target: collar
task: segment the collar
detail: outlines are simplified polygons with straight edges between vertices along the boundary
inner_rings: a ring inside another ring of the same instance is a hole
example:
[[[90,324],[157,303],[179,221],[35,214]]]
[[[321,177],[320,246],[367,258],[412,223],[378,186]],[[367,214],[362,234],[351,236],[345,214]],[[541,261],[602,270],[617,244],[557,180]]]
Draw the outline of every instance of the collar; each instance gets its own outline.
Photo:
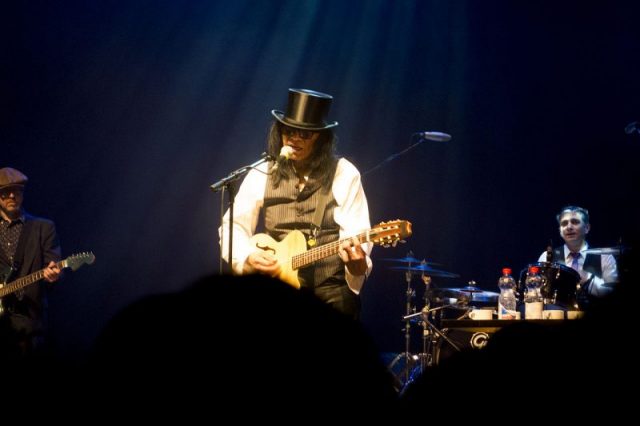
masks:
[[[587,255],[583,252],[589,248],[588,242],[584,241],[579,251],[579,253],[581,253],[583,260],[586,256]],[[565,243],[564,248],[564,255],[565,259],[571,258],[570,257],[570,255],[571,251]]]
[[[0,217],[0,221],[3,222],[8,222],[9,224],[16,223],[22,223],[24,224],[26,219],[25,218],[25,214],[23,213],[16,219],[12,220],[10,219],[8,220],[3,217]]]

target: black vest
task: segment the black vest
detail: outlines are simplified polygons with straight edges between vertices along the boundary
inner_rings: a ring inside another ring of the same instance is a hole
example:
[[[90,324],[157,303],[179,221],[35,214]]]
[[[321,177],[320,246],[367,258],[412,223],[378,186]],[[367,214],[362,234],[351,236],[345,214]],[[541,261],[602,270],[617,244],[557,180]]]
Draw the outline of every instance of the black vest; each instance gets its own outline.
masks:
[[[602,273],[601,257],[602,256],[590,253],[586,255],[582,270],[588,272],[596,276],[601,277]],[[564,253],[564,246],[560,246],[555,248],[553,252],[553,262],[565,264],[566,265]]]
[[[311,232],[311,226],[322,189],[319,181],[316,176],[312,173],[301,192],[297,188],[297,179],[281,180],[277,187],[273,188],[273,178],[269,175],[265,189],[263,213],[266,232],[277,241],[282,241],[288,233],[294,230],[300,230],[308,240]],[[330,284],[342,284],[346,285],[344,265],[338,256],[331,256],[299,270],[298,274],[302,287],[313,288]],[[337,204],[330,190],[320,229],[316,237],[316,248],[339,239],[339,225],[334,221],[333,212]]]

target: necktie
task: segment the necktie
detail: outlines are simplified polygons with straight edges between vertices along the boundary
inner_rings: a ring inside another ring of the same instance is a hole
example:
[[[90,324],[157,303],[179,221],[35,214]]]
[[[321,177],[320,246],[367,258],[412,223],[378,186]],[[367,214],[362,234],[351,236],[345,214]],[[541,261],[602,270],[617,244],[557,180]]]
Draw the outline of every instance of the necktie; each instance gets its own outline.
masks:
[[[581,255],[579,252],[571,252],[570,255],[572,257],[571,268],[572,268],[577,271],[579,271],[579,259]]]

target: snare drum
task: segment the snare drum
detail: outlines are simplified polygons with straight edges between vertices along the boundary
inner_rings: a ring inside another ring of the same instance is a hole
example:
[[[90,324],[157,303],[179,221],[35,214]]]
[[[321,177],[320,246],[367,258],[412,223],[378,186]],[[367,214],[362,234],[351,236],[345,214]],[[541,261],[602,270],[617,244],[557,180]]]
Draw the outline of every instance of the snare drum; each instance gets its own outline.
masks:
[[[555,304],[569,308],[575,308],[579,307],[580,302],[577,296],[578,288],[580,281],[580,274],[572,268],[560,263],[536,262],[527,266],[521,273],[521,283],[523,294],[526,290],[523,277],[525,276],[529,267],[536,266],[540,269],[540,273],[543,278],[543,284],[541,291],[545,304]]]

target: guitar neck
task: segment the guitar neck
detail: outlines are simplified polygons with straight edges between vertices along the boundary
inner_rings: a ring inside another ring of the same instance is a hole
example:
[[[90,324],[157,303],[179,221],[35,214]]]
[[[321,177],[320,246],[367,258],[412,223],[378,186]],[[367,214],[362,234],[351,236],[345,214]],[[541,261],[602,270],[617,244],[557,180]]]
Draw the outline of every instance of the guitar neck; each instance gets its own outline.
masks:
[[[3,297],[12,293],[18,290],[36,282],[44,278],[44,273],[46,268],[35,272],[23,277],[17,279],[4,287],[0,288],[0,297]],[[57,262],[56,265],[59,269],[63,269],[66,265],[64,259],[63,261]]]
[[[320,246],[309,250],[303,253],[293,256],[291,260],[293,270],[299,269],[317,261],[338,253],[341,246],[345,241],[349,241],[354,237],[349,237]],[[355,236],[361,244],[370,241],[369,234],[371,230],[368,230]]]

